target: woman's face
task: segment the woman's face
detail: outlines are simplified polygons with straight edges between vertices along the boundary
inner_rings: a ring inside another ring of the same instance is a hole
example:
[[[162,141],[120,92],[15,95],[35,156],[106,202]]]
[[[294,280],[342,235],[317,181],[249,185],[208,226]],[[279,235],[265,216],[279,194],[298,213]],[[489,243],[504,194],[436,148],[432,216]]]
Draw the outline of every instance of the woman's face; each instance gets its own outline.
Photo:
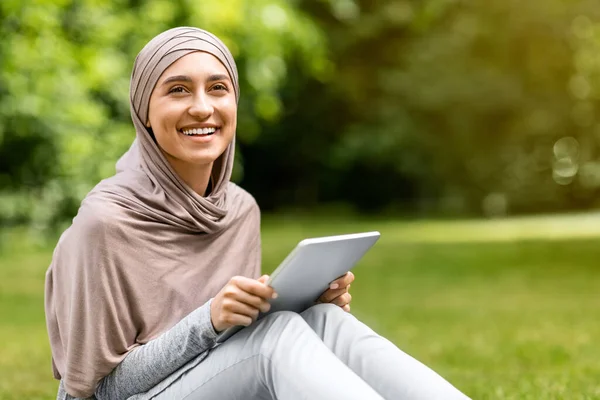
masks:
[[[150,99],[147,126],[152,128],[158,145],[175,169],[198,169],[198,167],[212,167],[212,163],[224,152],[233,139],[236,128],[237,106],[234,87],[226,69],[217,58],[210,54],[198,51],[189,54],[179,59],[163,72],[154,89]]]

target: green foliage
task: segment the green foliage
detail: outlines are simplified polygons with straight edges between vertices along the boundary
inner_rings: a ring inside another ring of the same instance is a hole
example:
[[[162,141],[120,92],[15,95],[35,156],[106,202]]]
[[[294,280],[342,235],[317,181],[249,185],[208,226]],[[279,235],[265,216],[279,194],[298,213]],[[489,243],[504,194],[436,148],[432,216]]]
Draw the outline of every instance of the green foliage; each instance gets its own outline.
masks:
[[[127,103],[129,75],[134,56],[153,35],[178,24],[200,26],[216,33],[229,45],[239,64],[242,91],[238,123],[239,147],[235,179],[256,196],[263,209],[274,209],[291,206],[311,207],[327,202],[344,202],[364,210],[393,210],[492,215],[591,208],[597,206],[600,193],[600,8],[591,0],[471,1],[441,0],[225,0],[221,1],[155,0],[5,0],[0,3],[0,164],[0,222],[9,223],[31,222],[42,227],[59,224],[73,215],[80,200],[97,181],[113,173],[115,162],[134,138]]]
[[[282,112],[278,89],[287,77],[286,63],[292,57],[299,59],[306,74],[320,74],[327,65],[323,38],[312,22],[283,0],[168,1],[164,0],[130,1],[93,0],[31,1],[9,1],[0,3],[0,120],[0,221],[16,223],[30,220],[41,226],[51,225],[72,214],[79,201],[95,183],[113,173],[116,160],[127,149],[134,137],[128,106],[129,78],[134,57],[147,41],[162,31],[175,26],[199,26],[216,34],[226,42],[239,62],[243,96],[240,108],[238,137],[241,143],[255,141],[260,131],[260,122],[275,120]]]
[[[329,35],[337,76],[339,95],[353,119],[342,122],[343,136],[333,144],[331,163],[340,170],[352,172],[349,187],[340,191],[351,198],[356,191],[356,176],[361,177],[361,191],[389,194],[381,183],[382,176],[395,176],[396,187],[385,201],[402,200],[405,195],[425,207],[432,204],[450,211],[494,214],[592,207],[600,191],[600,171],[597,160],[600,155],[600,79],[600,11],[591,1],[535,0],[526,2],[495,0],[483,2],[438,0],[420,1],[356,1],[351,17],[338,11],[350,1],[331,0],[318,3],[306,1],[305,6]],[[358,176],[352,165],[358,166]]]

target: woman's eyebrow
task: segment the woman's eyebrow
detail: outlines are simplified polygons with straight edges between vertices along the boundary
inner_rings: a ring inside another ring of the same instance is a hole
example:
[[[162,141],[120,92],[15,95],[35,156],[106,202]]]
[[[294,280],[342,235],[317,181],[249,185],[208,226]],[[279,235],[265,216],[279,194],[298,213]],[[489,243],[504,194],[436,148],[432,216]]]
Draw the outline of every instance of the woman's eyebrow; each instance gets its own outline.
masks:
[[[192,78],[186,75],[175,75],[177,76],[172,76],[167,78],[163,81],[162,85],[165,85],[174,82],[192,82]],[[208,75],[207,82],[221,81],[224,80],[230,81],[230,79],[228,75],[224,74],[213,74],[209,76]]]
[[[230,81],[230,79],[228,75],[224,74],[212,74],[207,78],[207,82],[221,81],[224,80]]]
[[[174,82],[192,82],[192,81],[191,77],[184,75],[175,75],[177,76],[172,76],[168,78],[163,81],[162,85],[165,85]]]

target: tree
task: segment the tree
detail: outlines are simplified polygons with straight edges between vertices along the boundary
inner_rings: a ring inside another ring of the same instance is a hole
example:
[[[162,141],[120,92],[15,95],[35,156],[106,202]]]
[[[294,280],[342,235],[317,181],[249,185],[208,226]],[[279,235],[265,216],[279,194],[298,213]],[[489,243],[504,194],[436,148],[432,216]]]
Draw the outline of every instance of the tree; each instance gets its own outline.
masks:
[[[41,227],[55,225],[74,215],[79,202],[96,182],[114,173],[114,164],[135,137],[130,119],[128,101],[129,77],[135,55],[149,39],[162,31],[175,26],[199,26],[217,34],[230,48],[239,63],[242,95],[239,111],[238,139],[241,144],[254,142],[260,133],[260,122],[275,120],[282,113],[278,89],[288,77],[287,64],[291,57],[299,61],[305,74],[318,76],[327,65],[323,36],[310,20],[284,0],[230,0],[189,2],[184,0],[119,0],[74,0],[38,1],[3,0],[0,4],[0,176],[0,220],[4,224],[32,222]]]
[[[400,204],[463,213],[533,212],[592,207],[600,187],[597,143],[599,86],[600,11],[592,1],[535,0],[527,2],[493,0],[484,2],[439,0],[417,1],[371,1],[329,0],[320,2],[304,1],[303,7],[328,35],[335,75],[328,92],[342,105],[344,116],[337,126],[336,139],[329,142],[327,166],[318,166],[334,178],[314,191],[321,197],[332,187],[336,187],[333,198],[349,200],[364,207]],[[304,170],[303,174],[315,177],[320,174]]]

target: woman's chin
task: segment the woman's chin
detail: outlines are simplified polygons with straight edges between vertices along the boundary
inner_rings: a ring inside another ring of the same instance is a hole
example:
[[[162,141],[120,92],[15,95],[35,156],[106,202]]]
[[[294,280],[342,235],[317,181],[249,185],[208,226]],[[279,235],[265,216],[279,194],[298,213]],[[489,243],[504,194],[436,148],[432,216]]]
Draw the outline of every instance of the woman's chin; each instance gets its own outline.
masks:
[[[188,163],[193,165],[200,166],[204,166],[211,165],[223,154],[224,150],[221,152],[216,151],[212,152],[203,152],[200,154],[190,154],[187,158]]]

